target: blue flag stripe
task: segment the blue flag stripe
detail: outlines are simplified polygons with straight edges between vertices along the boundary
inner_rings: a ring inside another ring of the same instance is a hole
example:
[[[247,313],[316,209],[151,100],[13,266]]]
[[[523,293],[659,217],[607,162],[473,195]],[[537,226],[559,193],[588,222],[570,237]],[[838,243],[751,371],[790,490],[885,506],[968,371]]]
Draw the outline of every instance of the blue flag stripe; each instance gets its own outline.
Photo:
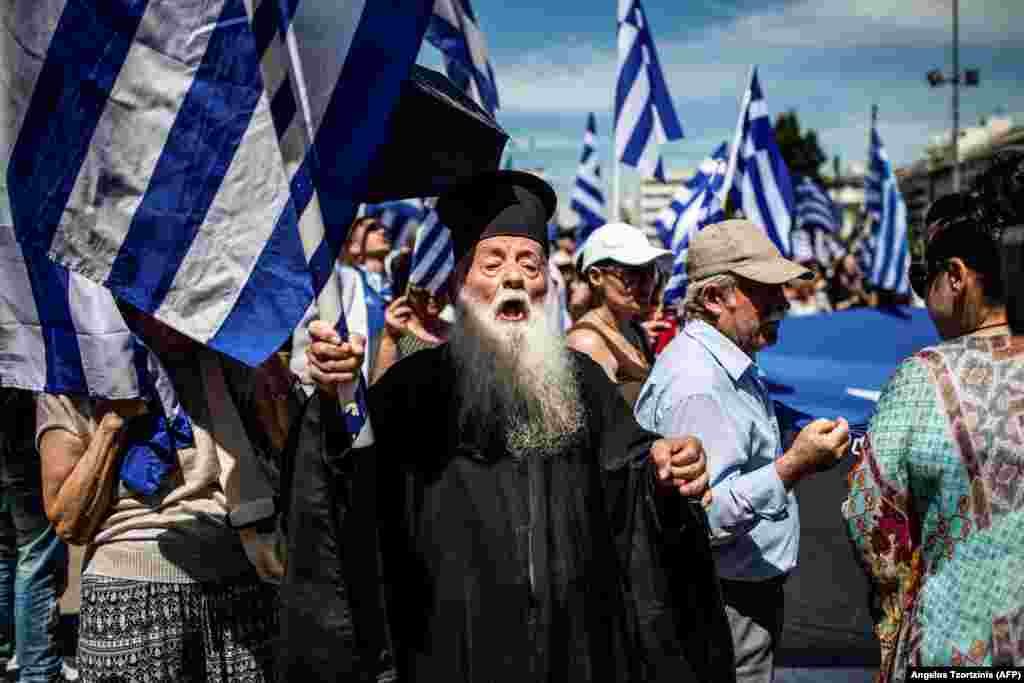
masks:
[[[149,0],[134,1],[117,2],[118,9],[112,12],[85,2],[69,2],[60,17],[9,162],[8,177],[17,181],[8,183],[12,212],[22,245],[46,251],[52,242],[63,212],[118,74],[126,59]]]
[[[160,307],[184,258],[204,221],[246,131],[261,94],[262,82],[251,30],[242,0],[227,0],[187,95],[180,108],[141,203],[134,215],[131,226],[113,263],[105,284],[110,288],[132,287],[122,296],[141,309],[154,310]]]
[[[48,387],[88,387],[68,298],[69,272],[40,258],[25,261],[42,328],[46,362],[46,382]]]

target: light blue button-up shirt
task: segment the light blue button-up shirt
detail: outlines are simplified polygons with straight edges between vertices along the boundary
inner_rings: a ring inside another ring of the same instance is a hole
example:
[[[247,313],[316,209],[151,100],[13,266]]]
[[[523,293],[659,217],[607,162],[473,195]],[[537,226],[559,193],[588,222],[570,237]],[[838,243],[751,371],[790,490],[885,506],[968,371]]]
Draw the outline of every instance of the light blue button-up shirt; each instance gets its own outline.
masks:
[[[751,358],[719,331],[703,321],[690,321],[659,357],[640,394],[636,408],[636,418],[643,428],[667,436],[695,435],[702,440],[706,455],[713,499],[709,514],[718,573],[724,579],[760,581],[791,571],[797,564],[800,530],[795,492],[786,490],[773,463],[782,453],[782,437],[773,404],[758,375],[758,368]]]

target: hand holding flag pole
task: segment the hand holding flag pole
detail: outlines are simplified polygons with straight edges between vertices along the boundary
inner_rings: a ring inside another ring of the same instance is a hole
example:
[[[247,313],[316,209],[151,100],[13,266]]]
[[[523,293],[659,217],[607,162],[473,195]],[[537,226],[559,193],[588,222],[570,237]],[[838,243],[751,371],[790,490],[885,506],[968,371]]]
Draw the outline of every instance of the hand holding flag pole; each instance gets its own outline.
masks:
[[[293,87],[293,95],[299,106],[298,115],[302,117],[295,127],[278,125],[287,132],[281,138],[281,149],[284,163],[290,172],[300,163],[313,144],[314,128],[304,72],[294,32],[287,31],[282,42],[272,41],[269,49],[280,54],[287,69],[289,82],[282,87]],[[357,382],[341,384],[337,388],[340,411],[346,430],[356,447],[373,445],[373,435],[366,404],[365,378],[360,376]],[[337,273],[332,264],[326,282],[316,297],[320,319],[332,322],[343,343],[349,341],[350,335],[344,315]],[[312,261],[316,248],[327,238],[327,229],[318,199],[315,194],[303,218],[302,232],[306,238],[303,242],[307,259]],[[260,62],[265,73],[274,70],[273,59]],[[296,137],[301,139],[300,146],[287,139],[288,132],[297,133]]]

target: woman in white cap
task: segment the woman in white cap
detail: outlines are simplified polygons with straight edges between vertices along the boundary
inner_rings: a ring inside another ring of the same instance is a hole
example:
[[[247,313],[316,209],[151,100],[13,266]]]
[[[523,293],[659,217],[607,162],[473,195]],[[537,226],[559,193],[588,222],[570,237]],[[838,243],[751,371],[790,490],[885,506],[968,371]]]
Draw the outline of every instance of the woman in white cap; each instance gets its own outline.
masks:
[[[566,336],[569,347],[586,354],[603,367],[629,404],[633,405],[651,369],[652,355],[648,341],[643,333],[638,334],[637,329],[653,303],[658,281],[657,260],[672,256],[668,250],[653,247],[641,230],[624,223],[611,223],[599,228],[590,235],[578,257],[579,270],[592,289],[592,308],[577,321]]]

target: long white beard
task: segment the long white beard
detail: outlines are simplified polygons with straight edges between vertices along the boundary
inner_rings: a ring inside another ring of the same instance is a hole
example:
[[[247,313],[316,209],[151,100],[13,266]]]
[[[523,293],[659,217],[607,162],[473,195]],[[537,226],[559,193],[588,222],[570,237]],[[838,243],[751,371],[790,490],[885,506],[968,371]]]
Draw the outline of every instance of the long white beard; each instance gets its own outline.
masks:
[[[578,383],[564,338],[556,333],[541,306],[532,306],[524,292],[500,290],[491,305],[482,304],[460,295],[456,308],[456,319],[450,335],[450,347],[456,370],[456,389],[459,402],[459,427],[462,431],[481,435],[496,431],[504,436],[506,448],[515,457],[557,455],[581,435],[585,421]],[[502,321],[497,318],[498,307],[510,300],[520,300],[528,310],[527,319],[521,322]]]

